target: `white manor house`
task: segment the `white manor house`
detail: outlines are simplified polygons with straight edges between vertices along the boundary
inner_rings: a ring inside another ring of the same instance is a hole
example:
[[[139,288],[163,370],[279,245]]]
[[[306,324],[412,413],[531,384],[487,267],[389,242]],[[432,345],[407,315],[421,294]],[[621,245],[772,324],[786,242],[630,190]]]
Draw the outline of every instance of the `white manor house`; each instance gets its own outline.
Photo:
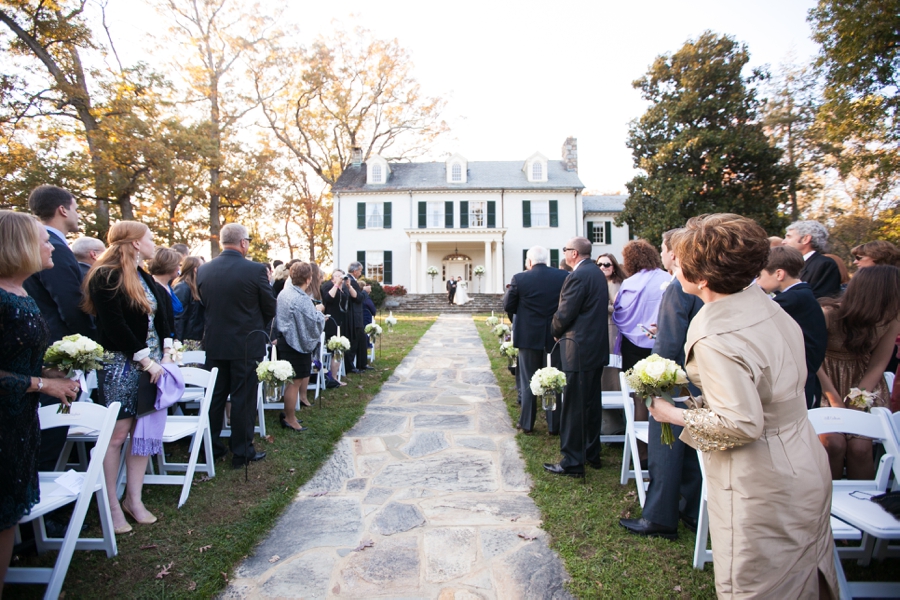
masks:
[[[524,269],[524,254],[533,244],[550,248],[552,266],[558,266],[565,243],[574,236],[585,236],[593,241],[593,257],[606,252],[621,257],[621,249],[629,238],[627,226],[616,227],[612,221],[623,209],[625,196],[582,196],[584,186],[578,176],[576,139],[568,138],[563,145],[562,160],[550,160],[539,151],[520,161],[470,161],[456,153],[443,162],[389,162],[375,154],[362,164],[360,155],[333,186],[334,264],[343,268],[356,259],[365,265],[365,276],[389,285],[403,285],[411,293],[443,293],[447,278],[460,276],[469,283],[469,292],[502,293],[512,276]],[[426,271],[433,266],[440,272],[433,280]],[[481,279],[473,274],[478,265],[486,271]]]

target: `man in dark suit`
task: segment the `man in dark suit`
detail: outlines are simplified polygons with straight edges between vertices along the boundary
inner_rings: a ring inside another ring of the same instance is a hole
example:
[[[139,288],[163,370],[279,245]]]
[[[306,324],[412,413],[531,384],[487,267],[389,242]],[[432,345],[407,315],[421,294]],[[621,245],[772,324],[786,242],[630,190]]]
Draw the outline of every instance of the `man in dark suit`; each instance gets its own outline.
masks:
[[[551,321],[558,308],[560,292],[567,276],[566,272],[548,267],[550,251],[540,246],[535,246],[528,250],[526,257],[526,271],[516,274],[513,278],[504,298],[504,308],[513,323],[513,344],[519,351],[516,370],[516,379],[522,406],[518,427],[526,434],[530,434],[534,427],[538,401],[529,388],[533,373],[546,365],[546,356],[553,348],[554,342],[551,330]],[[556,411],[547,411],[548,432],[552,434],[558,434],[560,408],[558,403]],[[559,367],[559,353],[557,349],[551,362],[557,362],[553,366]]]
[[[454,278],[450,278],[446,283],[446,288],[448,292],[448,304],[452,305],[453,304],[457,287],[457,282]]]
[[[221,229],[220,238],[223,250],[219,256],[199,268],[197,278],[198,289],[205,312],[205,326],[203,344],[206,351],[208,369],[219,368],[210,410],[210,425],[215,455],[222,456],[227,452],[219,438],[223,424],[225,405],[230,393],[231,405],[231,431],[230,446],[233,453],[232,465],[236,468],[265,458],[265,453],[256,451],[253,445],[254,428],[256,417],[257,364],[264,358],[266,350],[266,333],[276,313],[276,300],[268,280],[266,266],[245,259],[250,243],[247,228],[231,222]]]
[[[97,259],[105,250],[105,245],[98,239],[84,236],[75,240],[70,246],[84,277]]]
[[[346,369],[350,373],[360,373],[367,369],[372,369],[368,365],[368,338],[365,332],[364,304],[368,296],[357,280],[362,276],[363,268],[362,264],[358,262],[352,262],[349,266],[347,284],[344,290],[349,295],[349,308],[345,317],[348,322],[348,335],[351,346],[347,356],[350,360],[354,361],[354,367]]]
[[[840,271],[836,263],[830,258],[822,254],[826,251],[828,236],[827,228],[817,221],[809,220],[805,221],[797,221],[788,226],[783,242],[785,246],[793,247],[800,252],[805,262],[804,266],[800,273],[799,278],[810,285],[815,298],[830,297],[835,297],[841,293],[841,278]]]
[[[561,290],[558,309],[552,320],[551,329],[554,337],[560,339],[561,359],[567,382],[561,417],[560,443],[562,459],[558,464],[543,464],[546,470],[554,474],[584,477],[585,461],[594,468],[600,468],[600,434],[602,418],[601,377],[609,358],[608,335],[608,290],[606,278],[591,258],[591,242],[582,236],[570,240],[564,250],[566,262],[574,270],[566,279]]]
[[[689,529],[696,531],[702,487],[702,476],[696,451],[678,438],[683,427],[671,426],[675,440],[671,447],[660,443],[661,425],[650,415],[649,420],[648,443],[648,465],[650,480],[641,519],[620,519],[620,524],[634,534],[676,539],[679,515]],[[671,230],[663,234],[661,258],[664,266],[673,276],[663,295],[659,308],[653,353],[674,361],[682,367],[685,361],[684,347],[690,322],[704,304],[698,297],[684,292],[680,283],[674,274],[674,253],[671,248],[672,236],[679,230]],[[677,407],[688,408],[683,402],[676,402]],[[698,395],[699,391],[691,386],[691,392]],[[684,507],[679,506],[683,497]]]
[[[774,299],[799,325],[803,333],[807,368],[807,379],[805,387],[805,393],[808,409],[814,408],[817,398],[821,397],[821,388],[816,374],[824,360],[827,344],[827,327],[823,312],[808,283],[800,280],[799,275],[804,265],[803,258],[799,251],[787,246],[771,249],[767,265],[760,274],[757,283],[766,293],[775,293]]]
[[[52,258],[54,267],[35,273],[24,282],[24,288],[37,304],[50,330],[50,344],[70,335],[77,333],[97,340],[96,330],[91,318],[79,308],[83,298],[81,287],[83,276],[76,259],[65,239],[66,234],[77,232],[79,228],[79,218],[76,199],[69,191],[51,185],[40,185],[32,191],[28,199],[29,208],[47,229],[53,249]],[[68,429],[64,427],[42,431],[40,470],[53,470],[64,444]],[[45,406],[59,403],[59,399],[40,394],[40,405]]]

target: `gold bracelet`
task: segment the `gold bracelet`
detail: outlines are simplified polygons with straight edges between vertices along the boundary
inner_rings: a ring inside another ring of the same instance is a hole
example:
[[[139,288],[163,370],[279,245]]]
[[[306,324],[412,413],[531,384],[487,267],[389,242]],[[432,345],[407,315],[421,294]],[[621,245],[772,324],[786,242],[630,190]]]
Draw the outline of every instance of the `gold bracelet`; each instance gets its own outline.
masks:
[[[142,370],[145,371],[145,372],[151,370],[149,369],[157,363],[155,361],[151,360],[149,364]]]

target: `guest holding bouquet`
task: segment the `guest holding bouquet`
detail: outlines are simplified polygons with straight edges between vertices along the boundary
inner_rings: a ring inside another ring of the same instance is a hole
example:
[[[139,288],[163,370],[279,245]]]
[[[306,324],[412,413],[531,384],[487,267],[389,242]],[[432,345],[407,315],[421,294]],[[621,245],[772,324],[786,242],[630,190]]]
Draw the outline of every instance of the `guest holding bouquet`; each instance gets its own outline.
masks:
[[[650,409],[655,420],[684,427],[681,440],[702,452],[707,477],[708,505],[717,595],[723,597],[795,598],[838,597],[830,517],[831,486],[827,458],[808,419],[804,391],[806,372],[803,334],[794,320],[752,283],[767,262],[770,244],[763,229],[750,219],[727,213],[691,218],[682,233],[675,237],[676,274],[685,292],[699,297],[705,303],[689,326],[685,347],[687,376],[702,392],[691,409],[683,409],[657,398]]]
[[[83,283],[84,294],[83,309],[96,318],[99,341],[112,356],[101,375],[100,387],[102,400],[108,405],[115,401],[121,402],[120,412],[104,462],[104,471],[114,527],[117,534],[131,531],[125,513],[141,524],[153,524],[157,519],[145,507],[142,501],[142,488],[148,457],[134,454],[130,447],[126,455],[126,491],[121,506],[117,497],[117,476],[122,447],[129,433],[133,433],[136,423],[138,388],[142,372],[147,372],[151,383],[156,384],[162,373],[163,340],[175,330],[171,299],[167,290],[142,268],[143,261],[154,256],[155,248],[152,234],[146,225],[133,221],[120,221],[111,227],[108,236],[108,248],[98,259]]]
[[[299,397],[299,402],[305,406],[310,406],[306,396],[312,364],[312,353],[317,347],[325,325],[324,308],[322,304],[314,304],[306,290],[312,275],[312,270],[309,264],[300,261],[290,268],[291,287],[286,285],[277,299],[277,309],[276,324],[279,334],[277,346],[280,358],[289,361],[294,370],[295,377],[284,389],[284,411],[281,416],[282,427],[299,432],[307,430],[300,425],[296,417],[296,404]]]
[[[0,595],[14,545],[15,524],[39,502],[38,466],[40,439],[40,426],[37,413],[40,392],[66,404],[75,399],[79,391],[78,383],[64,378],[59,371],[42,370],[44,352],[49,345],[50,331],[35,301],[26,293],[23,283],[33,274],[53,266],[52,256],[54,248],[49,239],[49,233],[32,216],[0,209],[0,306],[0,458],[0,569]]]
[[[846,292],[838,299],[821,299],[828,331],[828,338],[824,361],[817,374],[822,387],[822,406],[849,408],[846,399],[851,388],[858,388],[875,394],[874,406],[887,406],[891,395],[882,376],[894,350],[894,343],[900,333],[900,268],[886,265],[876,265],[859,269],[848,285]],[[840,434],[823,434],[821,438],[829,457],[832,479],[842,479],[845,466],[848,479],[873,479],[875,474],[872,443],[870,439]]]
[[[193,341],[198,348],[202,340],[205,323],[205,315],[204,308],[201,302],[197,282],[197,271],[203,263],[203,259],[199,257],[188,256],[181,262],[181,273],[174,283],[174,293],[183,307],[183,311],[175,317],[176,333],[176,338],[184,342]]]

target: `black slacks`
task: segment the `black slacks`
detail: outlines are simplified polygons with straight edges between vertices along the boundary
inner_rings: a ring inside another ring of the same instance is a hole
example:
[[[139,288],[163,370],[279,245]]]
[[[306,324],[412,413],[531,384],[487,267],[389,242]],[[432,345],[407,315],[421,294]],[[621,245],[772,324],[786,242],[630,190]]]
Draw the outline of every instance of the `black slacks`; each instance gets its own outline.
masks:
[[[359,328],[354,328],[350,339],[351,347],[349,351],[349,357],[354,363],[356,369],[360,370],[365,369],[367,365],[368,342],[368,338],[363,327]]]
[[[533,395],[530,388],[530,382],[533,375],[536,371],[546,366],[546,355],[542,350],[526,349],[520,348],[517,361],[516,374],[518,392],[521,400],[521,407],[520,418],[518,423],[519,427],[525,431],[530,431],[534,429],[537,413],[541,400]],[[556,411],[546,411],[549,433],[558,433],[561,410],[560,402],[558,396]],[[550,360],[553,366],[559,367],[557,356]]]
[[[568,469],[584,468],[584,461],[595,462],[600,461],[600,433],[602,422],[602,406],[601,383],[603,367],[594,370],[565,372],[567,380],[561,415],[560,443],[562,458],[559,465]]]
[[[697,452],[679,439],[683,427],[672,425],[672,430],[675,440],[671,448],[660,442],[661,426],[651,415],[649,419],[648,444],[648,465],[650,480],[642,515],[645,519],[668,528],[677,528],[680,511],[695,521],[698,516],[702,479]],[[688,408],[684,403],[676,403],[681,408]],[[684,506],[680,506],[683,498]]]
[[[253,439],[257,413],[257,390],[258,380],[256,374],[256,367],[262,358],[244,360],[227,360],[207,359],[206,369],[219,368],[209,413],[211,435],[216,452],[221,454],[225,449],[224,444],[219,440],[223,428],[225,405],[230,396],[231,403],[230,422],[231,431],[230,448],[235,457],[251,457],[255,455]]]

